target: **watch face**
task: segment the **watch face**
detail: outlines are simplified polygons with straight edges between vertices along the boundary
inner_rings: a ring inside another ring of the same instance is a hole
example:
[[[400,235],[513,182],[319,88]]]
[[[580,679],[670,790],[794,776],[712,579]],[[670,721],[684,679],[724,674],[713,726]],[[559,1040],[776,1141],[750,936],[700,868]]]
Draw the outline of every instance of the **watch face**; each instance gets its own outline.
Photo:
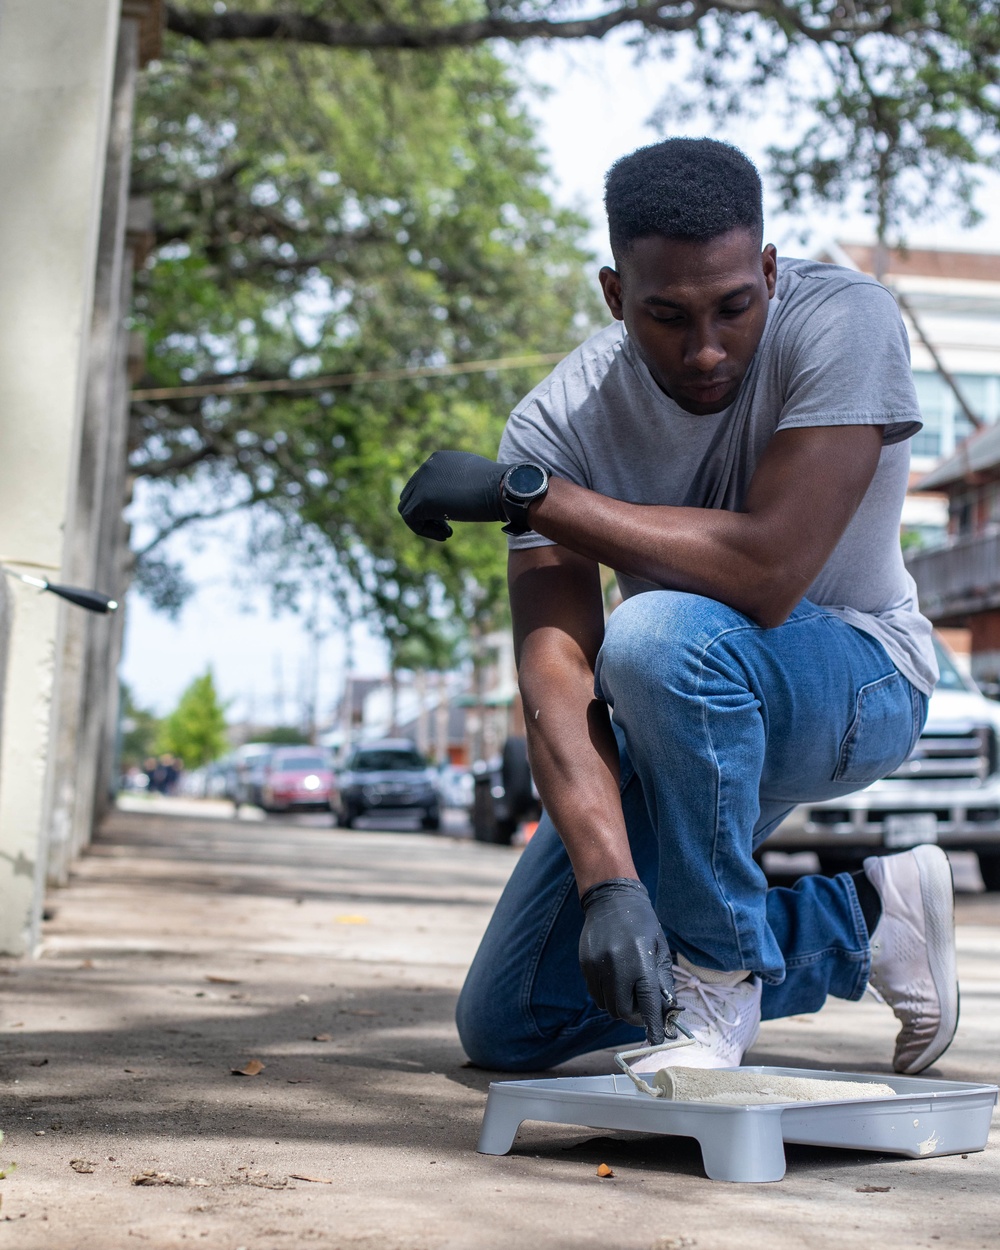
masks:
[[[535,493],[544,485],[545,477],[543,472],[537,465],[524,464],[517,466],[509,472],[506,481],[506,491],[515,496],[529,496]]]

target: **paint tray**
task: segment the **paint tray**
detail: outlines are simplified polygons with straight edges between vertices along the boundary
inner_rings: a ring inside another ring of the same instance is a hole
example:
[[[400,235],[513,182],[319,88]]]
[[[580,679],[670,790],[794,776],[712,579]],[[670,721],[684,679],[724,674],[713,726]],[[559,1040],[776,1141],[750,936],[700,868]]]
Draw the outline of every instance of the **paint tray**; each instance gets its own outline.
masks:
[[[900,1154],[913,1159],[981,1151],[987,1143],[997,1086],[922,1078],[773,1067],[746,1067],[742,1070],[767,1076],[793,1076],[830,1081],[830,1101],[756,1104],[752,1105],[673,1101],[643,1095],[626,1075],[571,1077],[491,1083],[478,1146],[480,1154],[507,1154],[522,1123],[531,1120],[586,1127],[692,1137],[700,1143],[705,1171],[710,1179],[737,1182],[779,1181],[785,1174],[784,1142]],[[877,1099],[837,1099],[838,1081],[882,1083],[892,1088],[896,1096]]]

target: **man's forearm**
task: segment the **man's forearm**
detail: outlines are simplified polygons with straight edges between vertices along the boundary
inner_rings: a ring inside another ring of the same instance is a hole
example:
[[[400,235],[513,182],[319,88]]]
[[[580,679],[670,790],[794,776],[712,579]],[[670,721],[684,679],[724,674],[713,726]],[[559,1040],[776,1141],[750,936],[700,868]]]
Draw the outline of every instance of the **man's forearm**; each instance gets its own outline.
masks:
[[[828,559],[863,498],[877,466],[882,445],[882,432],[879,426],[831,426],[780,432],[773,437],[751,480],[742,511],[625,503],[554,477],[544,498],[530,506],[529,517],[535,531],[584,557],[661,586],[708,596],[735,608],[766,627],[780,624],[803,596]]]
[[[544,805],[566,846],[581,893],[597,882],[616,877],[636,877],[623,817],[619,791],[618,749],[610,723],[607,705],[593,698],[591,681],[557,679],[527,672],[521,679],[532,773]]]
[[[509,575],[515,646],[533,776],[544,804],[567,849],[581,893],[591,885],[615,877],[636,877],[620,802],[618,752],[606,704],[594,698],[594,671],[604,633],[604,614],[598,565],[554,545],[510,553]]]
[[[644,506],[620,502],[559,479],[552,479],[547,496],[530,510],[531,522],[536,531],[570,549],[622,572],[669,588],[707,595],[740,610],[763,624],[778,623],[807,589],[811,576],[790,579],[788,569],[777,564],[754,518],[742,513],[697,508]]]

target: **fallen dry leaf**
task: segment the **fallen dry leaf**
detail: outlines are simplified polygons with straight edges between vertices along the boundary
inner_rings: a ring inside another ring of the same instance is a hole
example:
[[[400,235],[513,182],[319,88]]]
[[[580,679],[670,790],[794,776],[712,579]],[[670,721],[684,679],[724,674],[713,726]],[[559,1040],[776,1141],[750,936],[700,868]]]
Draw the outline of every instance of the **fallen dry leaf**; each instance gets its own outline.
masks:
[[[891,1191],[891,1186],[882,1186],[864,1185],[866,1186],[856,1187],[855,1192],[864,1193],[883,1193]]]
[[[206,975],[204,978],[206,982],[217,984],[235,985],[242,984],[240,980],[217,975]]]
[[[194,1177],[184,1178],[175,1174],[148,1169],[131,1177],[131,1184],[139,1186],[205,1187],[209,1185],[209,1181],[201,1177]]]
[[[97,1166],[95,1162],[78,1158],[70,1160],[70,1166],[75,1172],[83,1174],[93,1173]]]
[[[614,1177],[614,1172],[608,1165],[601,1163],[597,1170],[597,1176],[604,1178]]]
[[[298,1180],[312,1183],[331,1184],[335,1183],[332,1179],[301,1174],[294,1174],[289,1174],[289,1179]]]
[[[381,1014],[378,1010],[361,1008],[339,1008],[339,1014],[348,1014],[361,1017],[375,1017]]]
[[[242,1068],[238,1068],[230,1069],[233,1075],[252,1077],[257,1075],[265,1069],[266,1065],[261,1061],[257,1059],[251,1059],[246,1062]]]
[[[326,1033],[321,1033],[313,1036],[312,1040],[319,1042],[329,1042],[333,1040],[332,1034]]]
[[[361,925],[369,923],[368,917],[361,915],[344,914],[336,917],[334,922],[338,924],[357,925]]]

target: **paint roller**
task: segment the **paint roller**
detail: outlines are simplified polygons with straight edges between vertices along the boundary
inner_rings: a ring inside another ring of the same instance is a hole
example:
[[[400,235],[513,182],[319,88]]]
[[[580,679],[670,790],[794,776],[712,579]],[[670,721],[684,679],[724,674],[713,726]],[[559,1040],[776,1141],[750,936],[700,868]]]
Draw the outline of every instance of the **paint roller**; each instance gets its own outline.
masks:
[[[642,1049],[617,1053],[615,1060],[641,1092],[656,1098],[735,1105],[866,1100],[895,1097],[896,1091],[884,1083],[833,1078],[814,1078],[755,1072],[751,1069],[707,1069],[679,1066],[664,1067],[654,1073],[651,1085],[627,1063],[630,1058],[644,1057],[662,1048]],[[661,1049],[673,1049],[676,1044]]]
[[[43,578],[21,573],[4,564],[3,572],[43,592],[49,592],[91,612],[106,614],[116,611],[119,605],[116,600],[102,593],[89,589],[50,582]]]

